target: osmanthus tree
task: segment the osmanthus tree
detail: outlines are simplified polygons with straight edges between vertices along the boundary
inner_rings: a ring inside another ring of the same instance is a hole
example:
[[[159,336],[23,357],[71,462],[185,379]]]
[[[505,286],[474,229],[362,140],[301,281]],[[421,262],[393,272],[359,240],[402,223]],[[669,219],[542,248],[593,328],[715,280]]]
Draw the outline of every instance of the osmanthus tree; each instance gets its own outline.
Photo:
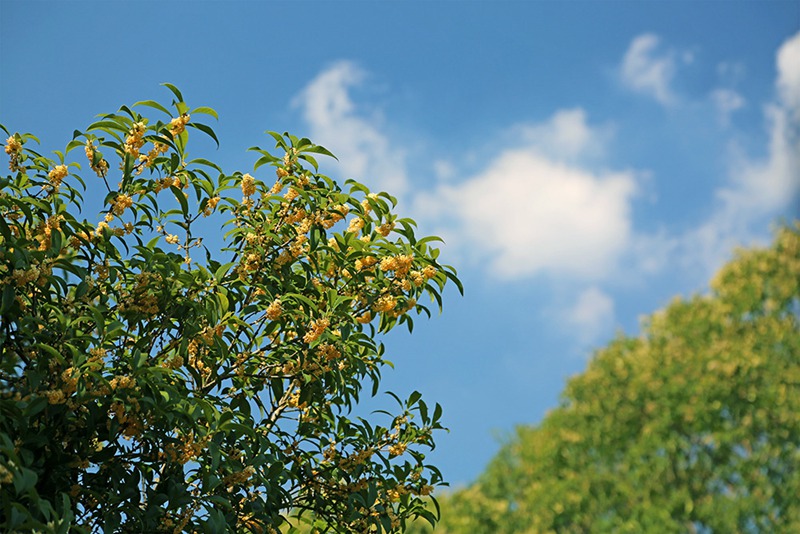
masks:
[[[440,406],[429,411],[417,392],[369,421],[350,415],[365,387],[375,395],[385,361],[380,335],[399,325],[413,326],[412,314],[428,311],[417,299],[428,293],[441,307],[441,293],[448,280],[461,288],[452,268],[438,264],[434,237],[415,238],[415,223],[393,213],[395,199],[350,180],[345,189],[319,172],[315,156],[332,154],[304,138],[274,134],[278,156],[257,147],[253,174],[227,173],[208,159],[190,156],[187,149],[190,131],[216,137],[212,129],[194,119],[217,113],[206,107],[190,109],[177,89],[167,84],[174,95],[171,109],[149,100],[101,117],[50,159],[32,150],[33,135],[6,132],[11,174],[0,179],[0,527],[3,532],[284,532],[305,521],[337,532],[399,532],[415,517],[437,520],[427,504],[432,487],[443,483],[438,469],[425,463],[424,449],[434,447],[433,432],[440,428]],[[219,233],[219,221],[225,230],[224,245],[213,250],[206,247]]]
[[[620,337],[595,355],[586,371],[569,382],[560,405],[537,426],[520,428],[474,485],[441,500],[442,521],[437,533],[651,532],[656,533],[800,532],[800,301],[800,224],[779,229],[771,248],[743,250],[713,278],[710,294],[675,301],[648,319],[639,337]]]

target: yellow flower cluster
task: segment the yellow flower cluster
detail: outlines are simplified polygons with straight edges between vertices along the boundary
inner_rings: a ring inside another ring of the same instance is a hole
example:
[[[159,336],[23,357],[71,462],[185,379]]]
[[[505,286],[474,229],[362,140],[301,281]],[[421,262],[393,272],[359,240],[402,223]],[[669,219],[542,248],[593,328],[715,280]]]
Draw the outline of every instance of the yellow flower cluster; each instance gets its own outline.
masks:
[[[392,223],[385,223],[379,226],[377,230],[383,237],[387,237],[395,227],[395,222],[390,222]]]
[[[378,195],[374,193],[369,193],[365,199],[361,201],[361,205],[364,215],[368,214],[372,211],[372,207],[369,201],[371,200],[375,203],[378,199]]]
[[[61,388],[64,393],[68,395],[74,393],[77,389],[79,374],[78,370],[73,367],[69,367],[69,368],[62,372],[61,377],[63,384]]]
[[[12,171],[17,171],[24,172],[24,167],[19,166],[19,162],[22,150],[22,144],[15,136],[11,136],[6,140],[5,151],[10,157],[9,169]]]
[[[365,324],[369,323],[372,319],[372,316],[370,312],[365,312],[365,313],[357,317],[356,318],[356,322],[360,323],[361,324]]]
[[[129,195],[125,194],[120,194],[113,200],[112,210],[115,215],[120,216],[124,213],[125,210],[133,205],[133,199]]]
[[[66,399],[63,391],[59,389],[51,390],[45,392],[45,396],[46,396],[49,404],[54,405],[66,403]]]
[[[144,429],[142,422],[138,416],[135,413],[138,403],[135,402],[135,399],[131,399],[133,406],[132,405],[133,410],[128,411],[123,403],[119,401],[115,401],[111,406],[111,409],[122,428],[122,435],[128,438],[141,435]]]
[[[303,340],[304,342],[309,344],[318,339],[322,334],[326,330],[330,324],[329,319],[325,318],[321,318],[313,321],[309,326],[309,331],[304,335]]]
[[[269,320],[273,321],[278,319],[282,313],[283,309],[279,298],[277,298],[266,308],[266,316]]]
[[[37,266],[33,266],[28,269],[13,269],[11,277],[18,286],[23,286],[31,282],[38,280],[41,275],[41,271]]]
[[[216,196],[208,199],[208,200],[204,209],[204,216],[207,217],[211,215],[216,206],[220,201],[220,196]]]
[[[201,341],[197,339],[192,339],[187,346],[187,351],[189,356],[187,364],[197,370],[204,378],[209,377],[213,370],[207,366],[203,360],[202,356],[206,349],[201,348]]]
[[[201,339],[206,345],[212,345],[216,338],[221,338],[224,332],[225,328],[224,324],[219,324],[214,327],[207,326],[202,329],[198,335]]]
[[[172,186],[180,189],[184,187],[183,182],[177,177],[165,177],[160,180],[154,182],[154,192],[158,193],[163,190],[167,189]]]
[[[255,468],[251,466],[246,466],[242,471],[233,473],[223,478],[222,482],[226,487],[230,489],[236,486],[249,485],[248,483],[255,473]]]
[[[85,149],[85,153],[90,163],[91,169],[100,177],[104,177],[108,170],[108,163],[105,159],[101,159],[96,163],[94,163],[95,153],[96,155],[96,148],[91,140],[86,142]]]
[[[394,271],[397,278],[405,278],[407,275],[413,263],[414,257],[413,255],[397,255],[399,256],[387,257],[381,260],[380,269],[385,272]]]
[[[39,241],[39,250],[42,251],[47,250],[51,244],[52,231],[59,231],[61,228],[61,223],[64,219],[63,215],[59,214],[48,218],[44,223],[39,225],[36,232],[35,239]]]
[[[17,153],[21,152],[22,144],[13,136],[11,136],[6,140],[5,151],[8,155],[12,156]]]
[[[63,180],[68,174],[68,169],[66,165],[56,165],[48,174],[48,179],[51,185],[56,192],[59,188]]]
[[[356,271],[368,270],[377,263],[377,258],[373,256],[367,256],[360,259],[357,259],[354,264]]]
[[[168,461],[184,464],[198,457],[206,447],[211,438],[211,435],[205,435],[201,440],[196,440],[192,432],[179,447],[171,443],[166,445],[163,454]]]
[[[401,442],[391,445],[388,450],[391,457],[399,456],[404,453],[407,447],[407,444]]]
[[[358,235],[362,229],[364,225],[364,220],[358,217],[354,217],[350,222],[346,231]]]
[[[429,265],[425,267],[422,271],[411,271],[409,275],[411,279],[415,286],[420,286],[424,284],[426,280],[435,277],[438,271],[435,267]]]
[[[304,411],[307,407],[307,402],[300,402],[300,392],[293,392],[289,397],[286,402],[289,407],[293,408],[297,408]]]
[[[293,187],[290,187],[284,195],[284,197],[287,202],[291,202],[299,196],[299,193],[297,189]]]
[[[241,187],[243,194],[245,198],[252,196],[256,192],[256,188],[255,181],[254,177],[249,174],[245,174],[242,178]]]
[[[129,376],[123,375],[119,375],[109,381],[109,385],[112,390],[132,389],[136,387],[136,380]]]
[[[403,485],[398,484],[395,488],[387,490],[387,496],[391,502],[395,502],[399,501],[402,495],[408,493],[408,489]]]
[[[327,343],[321,343],[317,348],[317,353],[327,361],[330,361],[341,357],[341,353],[336,347],[331,344]]]
[[[143,138],[146,130],[146,125],[142,122],[136,122],[132,127],[125,141],[124,150],[126,153],[131,155],[135,158],[139,158],[139,151],[145,142]]]
[[[182,356],[178,355],[175,355],[163,361],[163,366],[169,369],[177,369],[183,366],[184,360]]]
[[[13,483],[13,474],[5,466],[0,464],[0,485],[7,485]],[[13,465],[10,461],[9,463]]]
[[[135,283],[133,289],[127,294],[123,296],[119,305],[119,312],[130,312],[141,313],[148,316],[156,315],[159,311],[157,296],[153,292],[154,287],[161,283],[163,279],[159,273],[143,272],[136,275]]]
[[[140,155],[139,159],[147,168],[151,167],[157,157],[169,150],[169,146],[165,144],[159,143],[154,143],[153,148],[145,155]],[[138,170],[141,172],[141,169]]]
[[[179,236],[172,234],[167,234],[165,238],[165,241],[169,244],[174,244],[172,245],[178,244],[180,240]]]
[[[184,114],[179,117],[174,118],[170,122],[169,128],[171,133],[173,137],[177,137],[179,135],[184,132],[186,124],[190,121],[190,114]]]
[[[389,295],[384,295],[378,299],[373,308],[378,312],[389,312],[394,309],[397,305],[397,300],[395,296]]]
[[[339,467],[347,471],[354,467],[360,465],[369,460],[374,453],[373,449],[364,449],[366,450],[357,451],[350,455],[341,458],[339,462]]]
[[[330,229],[338,222],[344,219],[349,212],[349,206],[338,204],[331,207],[327,213],[327,216],[318,216],[316,221],[326,229]]]

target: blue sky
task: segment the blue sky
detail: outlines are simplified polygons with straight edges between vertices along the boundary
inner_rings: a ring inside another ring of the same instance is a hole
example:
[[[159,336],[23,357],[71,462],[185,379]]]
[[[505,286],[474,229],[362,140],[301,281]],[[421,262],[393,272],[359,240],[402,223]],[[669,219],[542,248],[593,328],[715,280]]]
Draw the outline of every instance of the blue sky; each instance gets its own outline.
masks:
[[[400,212],[418,219],[423,231],[444,236],[443,258],[460,270],[467,295],[448,294],[443,316],[419,322],[413,336],[393,332],[386,341],[396,369],[384,373],[386,387],[403,395],[417,389],[444,406],[449,432],[431,458],[454,485],[467,483],[479,474],[514,425],[535,423],[556,404],[565,379],[584,368],[592,351],[620,332],[636,333],[641,316],[664,306],[674,295],[700,291],[735,246],[767,242],[774,221],[797,218],[800,171],[800,2],[787,2],[251,2],[23,2],[0,0],[0,121],[10,129],[38,134],[45,150],[59,149],[97,114],[143,99],[169,100],[161,81],[178,85],[191,106],[209,105],[221,114],[216,127],[222,146],[203,153],[229,170],[251,171],[253,157],[244,151],[253,144],[270,145],[264,130],[292,131],[331,149],[340,160],[323,163],[323,172],[341,179],[351,177],[400,196]]]

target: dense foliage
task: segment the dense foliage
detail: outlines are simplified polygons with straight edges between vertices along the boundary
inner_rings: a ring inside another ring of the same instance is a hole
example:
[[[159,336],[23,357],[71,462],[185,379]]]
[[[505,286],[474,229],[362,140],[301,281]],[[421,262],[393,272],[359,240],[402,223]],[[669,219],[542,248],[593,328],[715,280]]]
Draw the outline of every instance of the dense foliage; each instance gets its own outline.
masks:
[[[438,263],[433,237],[415,238],[413,221],[393,214],[395,199],[349,180],[346,190],[319,172],[314,155],[331,155],[305,138],[274,134],[278,156],[256,147],[253,174],[225,173],[217,164],[187,152],[190,131],[217,136],[195,117],[217,115],[212,108],[189,108],[177,88],[166,84],[174,95],[171,109],[150,100],[99,118],[51,159],[31,150],[33,135],[6,132],[11,174],[0,179],[0,528],[4,532],[277,532],[308,519],[344,532],[400,532],[410,517],[436,521],[426,497],[442,479],[437,469],[424,463],[424,449],[434,447],[432,432],[440,428],[440,406],[429,411],[417,392],[401,401],[395,413],[382,412],[369,421],[350,415],[363,389],[377,393],[385,350],[378,336],[398,325],[413,326],[412,314],[429,310],[417,300],[426,293],[441,306],[441,292],[449,280],[461,288],[453,270]]]
[[[800,532],[800,274],[800,225],[780,229],[771,248],[741,251],[712,281],[710,294],[673,302],[649,318],[640,337],[620,337],[595,355],[587,370],[568,383],[561,405],[546,416],[539,426],[519,428],[516,436],[503,449],[475,484],[442,499],[442,520],[437,533],[649,532],[660,533]]]

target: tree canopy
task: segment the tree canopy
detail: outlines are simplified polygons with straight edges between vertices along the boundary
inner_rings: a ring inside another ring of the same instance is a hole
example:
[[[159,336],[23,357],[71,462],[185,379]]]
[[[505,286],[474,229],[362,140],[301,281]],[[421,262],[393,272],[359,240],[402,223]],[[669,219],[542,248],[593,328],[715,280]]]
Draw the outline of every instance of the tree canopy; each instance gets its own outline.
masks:
[[[743,250],[712,279],[710,294],[675,300],[645,321],[639,337],[620,336],[594,356],[585,372],[569,380],[560,406],[548,414],[538,426],[519,428],[475,484],[442,498],[441,533],[648,532],[659,533],[800,532],[800,313],[800,225],[779,228],[771,248]]]
[[[452,268],[439,264],[435,237],[416,238],[414,220],[397,216],[394,197],[349,180],[344,187],[319,172],[316,157],[333,155],[306,138],[270,133],[278,154],[253,146],[253,173],[231,172],[188,150],[190,133],[206,135],[219,144],[212,128],[196,119],[218,116],[210,107],[189,108],[178,88],[165,84],[174,97],[170,106],[147,100],[100,117],[50,158],[33,150],[34,135],[6,132],[10,174],[0,179],[0,530],[6,532],[281,532],[307,521],[342,532],[398,532],[415,516],[435,522],[427,497],[442,480],[436,467],[425,464],[425,450],[434,447],[433,432],[440,428],[441,407],[429,409],[417,392],[397,400],[397,409],[365,420],[351,414],[363,391],[378,393],[381,369],[388,363],[380,335],[399,325],[413,327],[413,314],[430,311],[419,299],[427,294],[441,308],[441,292],[449,281],[462,288]]]

